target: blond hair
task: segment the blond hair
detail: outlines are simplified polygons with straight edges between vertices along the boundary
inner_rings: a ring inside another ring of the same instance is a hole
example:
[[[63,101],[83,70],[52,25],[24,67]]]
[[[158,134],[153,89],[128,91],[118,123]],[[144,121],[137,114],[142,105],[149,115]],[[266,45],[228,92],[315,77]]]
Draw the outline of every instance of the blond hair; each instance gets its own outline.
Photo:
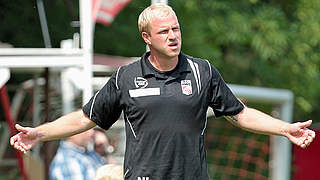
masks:
[[[95,178],[94,180],[124,180],[123,175],[123,167],[119,165],[112,164],[108,164],[101,167],[96,171]]]
[[[150,23],[152,21],[153,16],[162,17],[166,17],[172,14],[176,15],[174,11],[170,6],[163,4],[152,4],[141,12],[138,19],[138,26],[140,33],[145,32],[147,32],[149,35],[151,30]]]

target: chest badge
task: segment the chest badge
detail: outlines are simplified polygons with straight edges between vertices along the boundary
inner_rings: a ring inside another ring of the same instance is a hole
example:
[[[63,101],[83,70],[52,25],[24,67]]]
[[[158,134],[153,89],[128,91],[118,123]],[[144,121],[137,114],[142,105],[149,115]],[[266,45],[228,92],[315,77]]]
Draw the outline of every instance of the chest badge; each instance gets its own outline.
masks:
[[[134,83],[136,88],[144,88],[148,85],[148,81],[144,78],[140,77],[135,77],[134,79]]]
[[[182,93],[186,95],[192,95],[192,87],[191,80],[183,80],[182,79],[181,84]]]

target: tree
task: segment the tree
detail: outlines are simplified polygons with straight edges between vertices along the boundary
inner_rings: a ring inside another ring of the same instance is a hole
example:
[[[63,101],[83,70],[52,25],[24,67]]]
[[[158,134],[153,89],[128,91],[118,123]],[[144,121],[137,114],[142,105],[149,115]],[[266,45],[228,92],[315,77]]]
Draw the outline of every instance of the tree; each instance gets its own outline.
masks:
[[[295,95],[295,112],[294,120],[303,120],[308,117],[317,120],[316,115],[320,108],[319,82],[320,78],[319,66],[320,62],[319,46],[320,40],[320,2],[316,0],[305,1],[301,0],[293,2],[285,0],[280,1],[256,0],[229,1],[217,0],[190,0],[186,1],[177,0],[168,2],[176,11],[181,25],[183,40],[182,50],[188,54],[205,58],[211,61],[220,71],[226,81],[230,83],[288,89],[293,91]],[[97,53],[128,56],[140,56],[145,50],[145,45],[138,32],[137,19],[140,12],[150,4],[150,0],[132,0],[119,14],[111,25],[107,27],[97,23],[95,29],[94,50]],[[21,1],[10,2],[6,0],[0,2],[0,41],[11,43],[18,47],[44,47],[35,1]],[[67,1],[59,0],[55,1],[45,1],[50,34],[52,38],[53,47],[59,47],[60,40],[71,38],[73,33],[80,29],[70,27],[70,22],[75,19],[74,14],[68,11]],[[78,12],[78,4],[74,2],[75,12]]]

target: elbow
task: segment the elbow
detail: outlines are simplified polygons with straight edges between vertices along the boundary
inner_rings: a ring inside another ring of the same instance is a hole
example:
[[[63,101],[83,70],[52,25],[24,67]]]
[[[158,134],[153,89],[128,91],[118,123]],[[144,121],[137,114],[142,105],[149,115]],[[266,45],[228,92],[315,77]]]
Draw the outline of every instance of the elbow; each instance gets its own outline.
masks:
[[[238,124],[240,127],[247,128],[248,124],[250,124],[250,121],[252,121],[249,115],[250,108],[246,107],[244,107],[244,108],[240,113],[236,115],[237,121],[238,119]]]

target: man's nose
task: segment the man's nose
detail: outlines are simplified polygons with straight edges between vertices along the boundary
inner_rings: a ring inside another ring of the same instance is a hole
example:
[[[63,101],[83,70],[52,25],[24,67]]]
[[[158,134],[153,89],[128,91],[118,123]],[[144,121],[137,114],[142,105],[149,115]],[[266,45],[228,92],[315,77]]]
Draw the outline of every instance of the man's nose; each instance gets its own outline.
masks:
[[[171,28],[168,33],[169,40],[170,39],[175,39],[176,37],[176,35],[175,35],[173,30]]]

